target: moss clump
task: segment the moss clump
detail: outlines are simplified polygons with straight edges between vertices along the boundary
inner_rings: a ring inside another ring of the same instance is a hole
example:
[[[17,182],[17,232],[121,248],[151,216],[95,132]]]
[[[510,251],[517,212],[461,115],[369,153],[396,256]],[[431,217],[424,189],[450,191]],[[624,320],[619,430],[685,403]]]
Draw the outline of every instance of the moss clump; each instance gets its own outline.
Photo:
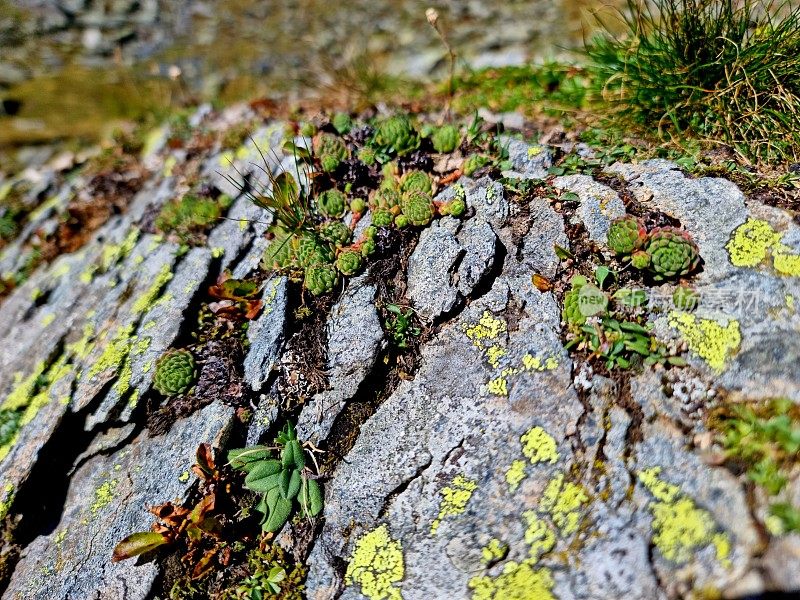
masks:
[[[248,553],[246,566],[247,576],[231,584],[220,596],[220,600],[249,600],[265,598],[276,598],[276,600],[301,600],[305,599],[304,588],[304,582],[306,575],[306,568],[301,563],[292,563],[284,551],[277,544],[271,544],[264,548],[255,548]]]
[[[174,199],[165,204],[155,221],[156,228],[161,232],[175,235],[185,242],[190,243],[198,242],[198,237],[215,224],[231,204],[230,196],[222,195],[216,199],[209,198],[190,193],[178,199]]]

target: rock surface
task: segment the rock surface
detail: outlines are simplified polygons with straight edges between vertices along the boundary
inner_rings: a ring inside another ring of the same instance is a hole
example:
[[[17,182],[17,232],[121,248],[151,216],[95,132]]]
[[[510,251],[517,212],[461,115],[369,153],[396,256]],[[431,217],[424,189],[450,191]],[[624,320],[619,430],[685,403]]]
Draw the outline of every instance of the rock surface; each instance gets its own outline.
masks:
[[[324,477],[325,509],[308,561],[307,596],[315,600],[404,598],[671,599],[705,593],[733,599],[772,590],[797,591],[798,537],[766,529],[768,498],[753,493],[745,475],[729,470],[709,451],[707,409],[723,398],[742,400],[783,397],[800,403],[800,315],[800,229],[789,213],[748,199],[734,184],[720,179],[686,177],[673,163],[652,161],[611,167],[641,207],[678,219],[696,241],[705,263],[693,282],[701,303],[693,313],[669,305],[673,284],[647,286],[663,303],[651,308],[650,319],[660,339],[684,348],[690,366],[680,369],[651,368],[607,378],[564,348],[558,290],[536,287],[531,275],[554,279],[561,268],[553,246],[570,247],[567,226],[580,219],[591,241],[603,246],[609,221],[626,209],[618,193],[586,176],[561,177],[552,183],[580,198],[574,214],[559,213],[545,197],[519,205],[497,181],[464,179],[442,191],[439,200],[464,195],[469,219],[442,218],[423,231],[408,258],[406,299],[429,329],[415,372],[390,382],[381,380],[389,343],[376,302],[380,290],[370,273],[348,280],[324,319],[324,385],[298,412],[300,437],[320,446],[341,433],[336,422],[367,392],[384,400],[350,431],[352,444]],[[180,191],[187,168],[209,174],[219,169],[219,151],[188,158],[162,145],[151,154],[152,174],[125,212],[108,220],[81,249],[39,268],[0,305],[0,408],[21,412],[21,427],[0,449],[0,514],[18,520],[22,550],[6,592],[8,598],[151,598],[159,563],[109,562],[112,546],[129,532],[148,528],[147,506],[184,497],[191,484],[189,470],[195,448],[205,441],[223,449],[236,419],[233,408],[218,398],[171,423],[166,432],[150,431],[143,406],[158,399],[151,389],[153,361],[187,336],[208,288],[225,268],[242,277],[255,269],[268,241],[262,236],[269,218],[240,198],[203,245],[189,249],[146,232],[146,216]],[[254,408],[247,443],[260,442],[279,420],[283,404],[274,387],[275,372],[292,363],[287,339],[297,324],[291,281],[273,277],[263,288],[264,311],[249,327],[241,365],[243,396]],[[47,209],[33,213],[18,241],[0,251],[2,269],[16,272],[27,235],[57,224],[57,211],[84,182],[51,171],[40,172],[32,189],[57,199]],[[518,142],[511,153],[515,169],[524,177],[543,177],[550,153]],[[258,138],[274,143],[275,127],[263,129]],[[246,171],[252,143],[236,158]],[[54,493],[41,503],[32,500],[51,487]]]

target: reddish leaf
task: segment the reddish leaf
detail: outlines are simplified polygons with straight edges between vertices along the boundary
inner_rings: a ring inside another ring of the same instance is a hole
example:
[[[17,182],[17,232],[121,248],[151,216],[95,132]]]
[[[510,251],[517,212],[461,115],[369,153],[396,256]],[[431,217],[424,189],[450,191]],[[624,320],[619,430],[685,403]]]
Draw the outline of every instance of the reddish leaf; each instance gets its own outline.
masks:
[[[164,535],[154,532],[139,532],[130,535],[118,543],[115,547],[113,552],[112,561],[116,562],[146,553],[155,549],[165,544],[169,543],[169,539]]]

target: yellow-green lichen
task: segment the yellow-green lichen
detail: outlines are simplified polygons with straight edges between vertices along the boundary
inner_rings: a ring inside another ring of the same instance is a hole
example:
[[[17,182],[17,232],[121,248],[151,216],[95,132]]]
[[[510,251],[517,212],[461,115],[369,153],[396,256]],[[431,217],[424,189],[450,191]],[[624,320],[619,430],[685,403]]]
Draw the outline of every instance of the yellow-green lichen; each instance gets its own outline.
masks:
[[[507,470],[505,476],[506,481],[508,484],[510,492],[514,492],[519,486],[526,476],[525,470],[526,464],[524,460],[514,460],[511,465]]]
[[[182,483],[187,483],[190,477],[190,474],[188,470],[185,470],[178,478],[178,480]]]
[[[522,453],[534,464],[545,462],[551,464],[558,462],[559,457],[556,440],[541,427],[535,426],[522,435],[520,439],[522,446]]]
[[[222,257],[225,253],[225,248],[223,247],[215,247],[211,249],[211,254],[213,258],[218,258]]]
[[[8,514],[13,504],[15,493],[14,487],[11,483],[7,483],[3,486],[2,499],[0,502],[0,521],[2,521]]]
[[[47,327],[55,321],[56,315],[53,313],[48,313],[42,317],[41,322],[42,327]]]
[[[468,583],[469,588],[473,590],[472,600],[555,600],[552,590],[554,583],[551,571],[546,568],[536,568],[535,562],[531,560],[518,562],[511,561],[505,564],[502,573],[496,577],[486,576],[477,576],[470,579]]]
[[[490,380],[486,385],[487,391],[492,394],[498,396],[508,396],[508,381],[506,377],[502,376]]]
[[[556,536],[549,524],[534,511],[525,511],[522,516],[526,523],[525,537],[525,541],[529,546],[529,555],[532,560],[537,561],[543,556],[548,553],[554,548],[556,541]]]
[[[773,265],[776,271],[782,275],[796,277],[800,277],[800,255],[793,252],[791,248],[783,244],[776,244],[773,248]]]
[[[766,259],[769,249],[780,239],[780,235],[776,233],[767,221],[751,218],[737,228],[726,246],[732,265],[742,267],[755,267]]]
[[[718,372],[724,370],[726,359],[730,356],[739,348],[741,341],[740,325],[736,319],[729,319],[725,325],[711,319],[701,319],[690,313],[674,311],[669,315],[669,324],[678,330],[692,352],[705,360],[710,367]]]
[[[119,244],[107,244],[103,247],[101,257],[101,268],[102,272],[106,272],[113,266],[128,256],[133,250],[139,238],[140,232],[138,228],[132,228],[128,233],[124,240]]]
[[[508,553],[509,549],[508,545],[496,538],[492,538],[481,550],[482,562],[487,565],[504,559]]]
[[[483,348],[483,340],[496,340],[499,336],[507,331],[507,326],[505,321],[493,316],[489,311],[485,311],[478,322],[472,325],[464,325],[464,332],[477,348]]]
[[[132,345],[136,338],[131,336],[134,328],[133,324],[129,324],[118,328],[110,342],[106,346],[100,356],[90,369],[88,373],[88,378],[92,378],[108,369],[118,369],[127,359]]]
[[[170,265],[164,264],[159,271],[150,287],[144,294],[137,299],[132,308],[132,313],[137,314],[142,313],[151,307],[158,298],[163,288],[173,277]]]
[[[779,233],[765,220],[750,218],[735,230],[726,247],[732,264],[741,267],[754,267],[764,262],[771,253],[773,266],[780,275],[800,277],[800,255],[782,242],[783,236]]]
[[[555,356],[550,356],[543,359],[540,357],[529,354],[531,353],[526,353],[522,359],[522,365],[524,370],[529,371],[536,371],[541,372],[549,370],[554,370],[558,365],[558,360]]]
[[[493,345],[486,349],[485,353],[487,358],[487,362],[494,368],[497,368],[499,366],[499,362],[502,357],[506,355],[506,350],[497,345]]]
[[[119,480],[113,479],[103,482],[95,491],[95,498],[90,510],[93,516],[97,514],[101,510],[110,504],[114,499],[116,495],[116,490]]]
[[[476,482],[466,478],[461,475],[457,475],[448,486],[444,487],[441,491],[441,499],[439,513],[437,517],[431,524],[431,536],[436,533],[443,519],[450,516],[458,515],[464,512],[465,508],[477,486]]]
[[[558,473],[548,483],[539,504],[539,511],[548,514],[553,522],[563,535],[570,535],[578,529],[584,505],[588,502],[589,498],[582,486],[566,481],[563,473]]]
[[[402,600],[401,589],[395,585],[403,579],[405,570],[403,553],[400,542],[391,538],[387,526],[383,524],[362,536],[356,543],[348,564],[345,576],[345,584],[349,586],[356,584],[360,586],[361,593],[371,600]]]
[[[695,552],[710,545],[714,547],[717,559],[724,566],[730,566],[730,537],[720,530],[710,513],[704,509],[698,507],[692,499],[681,492],[679,487],[660,479],[661,467],[654,467],[641,471],[638,475],[639,480],[656,500],[648,505],[653,518],[653,542],[667,560],[681,564],[691,560]]]

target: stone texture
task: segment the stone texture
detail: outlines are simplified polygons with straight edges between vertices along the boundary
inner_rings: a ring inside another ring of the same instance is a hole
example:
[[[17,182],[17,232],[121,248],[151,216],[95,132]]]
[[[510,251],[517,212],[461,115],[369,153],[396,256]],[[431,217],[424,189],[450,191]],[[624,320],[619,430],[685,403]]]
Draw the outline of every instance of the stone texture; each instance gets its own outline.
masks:
[[[347,401],[353,399],[368,374],[372,371],[376,359],[384,343],[384,335],[380,320],[374,303],[376,288],[365,283],[365,276],[352,279],[340,300],[332,308],[327,327],[327,372],[329,389],[315,396],[303,409],[298,422],[298,436],[316,443],[326,438],[335,420]]]
[[[368,274],[348,280],[325,322],[328,388],[307,401],[298,418],[300,437],[324,447],[338,417],[350,402],[385,393],[386,399],[353,435],[354,445],[330,472],[322,473],[326,505],[309,561],[308,597],[315,599],[373,597],[363,573],[388,569],[387,557],[403,563],[402,574],[386,573],[380,597],[477,599],[533,596],[545,600],[677,599],[704,593],[736,597],[797,588],[797,535],[761,535],[770,499],[746,493],[746,478],[721,467],[708,443],[707,409],[719,401],[785,396],[800,402],[799,273],[791,272],[792,258],[800,254],[800,229],[787,212],[749,200],[732,184],[721,179],[687,178],[671,162],[651,161],[611,168],[646,209],[662,211],[679,220],[697,242],[705,263],[692,284],[702,297],[698,310],[683,316],[668,304],[674,285],[648,286],[659,301],[649,318],[660,338],[687,345],[690,367],[603,377],[565,351],[558,298],[531,285],[533,273],[556,279],[561,268],[553,246],[569,247],[563,218],[544,198],[510,202],[500,182],[465,178],[439,192],[438,200],[464,196],[470,217],[439,219],[422,233],[409,259],[407,299],[432,328],[413,376],[389,383],[378,377],[386,342],[375,302],[378,288]],[[182,498],[190,484],[185,478],[197,443],[224,444],[234,410],[216,402],[173,424],[166,434],[154,437],[144,426],[140,401],[149,397],[153,361],[190,331],[195,305],[224,267],[243,278],[257,266],[269,241],[263,236],[270,217],[240,197],[208,238],[208,247],[188,250],[141,230],[151,212],[184,188],[182,174],[162,168],[169,157],[225,186],[214,174],[224,156],[216,150],[195,158],[155,140],[147,154],[154,171],[124,214],[114,216],[79,250],[38,269],[0,305],[0,398],[5,406],[23,406],[27,421],[0,453],[0,512],[32,518],[34,508],[15,506],[14,499],[41,484],[41,458],[64,452],[71,471],[57,474],[67,492],[53,531],[41,525],[14,568],[8,598],[150,598],[158,563],[109,563],[111,548],[120,539],[151,524],[145,505]],[[285,400],[275,392],[273,368],[287,357],[282,342],[292,309],[287,278],[275,277],[264,282],[264,311],[248,328],[249,349],[241,366],[255,410],[247,432],[247,444],[259,442],[282,419]],[[608,225],[624,209],[616,192],[586,176],[569,176],[554,182],[581,197],[578,214],[593,241],[603,245]],[[20,175],[33,191],[57,199],[33,214],[24,236],[56,228],[59,210],[85,182],[80,176],[65,181],[53,167]],[[261,149],[276,147],[282,125],[265,125],[229,159],[264,186],[267,178],[252,165]],[[749,218],[766,224],[770,244],[748,265],[732,257],[731,245]],[[511,140],[513,168],[526,177],[542,177],[550,154]],[[244,109],[221,117],[198,112],[200,126],[217,127],[252,115]],[[19,269],[21,241],[0,251],[2,269]],[[740,304],[731,291],[758,294],[757,304]],[[295,168],[294,161],[267,158],[268,169]],[[796,505],[800,496],[795,475],[785,494]],[[384,552],[373,561],[367,543],[379,540]]]
[[[215,404],[178,423],[164,436],[151,438],[145,433],[139,435],[129,446],[110,455],[99,454],[86,461],[72,477],[63,514],[54,532],[36,538],[24,551],[5,594],[9,598],[24,600],[60,598],[147,599],[159,569],[152,563],[137,567],[135,561],[111,563],[110,558],[114,545],[133,531],[147,531],[153,518],[142,508],[182,497],[187,485],[178,478],[190,469],[197,446],[201,443],[211,443],[218,447],[224,444],[233,413],[231,408]]]

